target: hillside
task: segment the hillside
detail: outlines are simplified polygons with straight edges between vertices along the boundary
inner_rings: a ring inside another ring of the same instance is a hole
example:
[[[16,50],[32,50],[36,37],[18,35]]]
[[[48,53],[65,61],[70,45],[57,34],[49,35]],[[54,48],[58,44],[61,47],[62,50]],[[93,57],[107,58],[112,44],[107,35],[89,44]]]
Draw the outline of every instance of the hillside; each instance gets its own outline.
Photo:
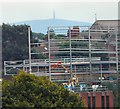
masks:
[[[35,32],[39,32],[37,33],[41,32],[42,33],[46,33],[47,32],[47,28],[50,26],[90,26],[91,24],[92,23],[85,22],[81,22],[68,20],[56,19],[47,19],[43,20],[35,20],[27,21],[17,22],[13,24],[27,24],[31,26],[32,27],[32,31]]]

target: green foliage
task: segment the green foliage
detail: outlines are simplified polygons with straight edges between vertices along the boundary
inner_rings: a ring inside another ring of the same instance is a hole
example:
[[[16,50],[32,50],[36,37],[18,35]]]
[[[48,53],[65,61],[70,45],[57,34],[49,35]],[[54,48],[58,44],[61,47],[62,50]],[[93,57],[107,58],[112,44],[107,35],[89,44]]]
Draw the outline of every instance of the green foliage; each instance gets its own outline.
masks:
[[[25,108],[31,107],[35,109],[36,108],[48,108],[52,107],[57,108],[57,107],[66,108],[73,108],[80,107],[78,108],[84,107],[82,100],[81,100],[79,95],[75,93],[70,92],[61,85],[56,84],[48,80],[47,77],[37,77],[33,75],[27,74],[23,73],[25,72],[20,72],[18,75],[13,77],[12,80],[13,81],[7,81],[3,80],[3,100],[2,98],[3,104],[3,109],[6,107],[8,108],[15,107],[13,108],[22,107],[27,107]]]
[[[41,39],[41,40],[45,39],[46,36],[45,35],[41,33],[37,33],[33,32],[32,34],[34,38]]]
[[[28,57],[28,25],[12,25],[12,26],[8,24],[3,24],[2,27],[2,44],[3,50],[2,48],[3,52],[2,50],[3,56],[3,61],[8,60],[8,61],[11,60],[16,60],[27,59]],[[32,40],[32,36],[31,34],[31,38]]]
[[[82,42],[72,41],[71,44],[72,48],[88,48],[88,43],[84,42]],[[64,42],[61,46],[61,48],[69,48],[70,47],[70,43],[71,42],[68,41]]]
[[[86,42],[81,41],[83,42],[79,41],[80,42],[74,41],[73,41],[71,42],[72,52],[72,56],[76,56],[77,58],[77,56],[82,57],[88,57],[89,54],[87,53],[83,53],[78,50],[79,49],[87,49],[88,47],[88,43]],[[70,42],[68,41],[64,42],[59,46],[59,51],[68,51],[69,52],[70,51],[69,47],[70,49]],[[58,52],[60,53],[56,53],[55,56],[57,57],[70,56],[70,54],[66,52]],[[77,49],[76,50],[76,48],[77,48]]]
[[[72,52],[72,56],[75,56],[78,57],[76,56],[81,57],[88,57],[89,54],[87,53],[82,53],[78,51],[74,52]],[[66,52],[62,53],[56,53],[55,56],[58,57],[70,56],[70,54]]]
[[[31,50],[32,53],[40,53],[38,54],[32,54],[32,59],[46,59],[47,58],[45,54],[44,56],[44,54],[39,52],[33,47]]]

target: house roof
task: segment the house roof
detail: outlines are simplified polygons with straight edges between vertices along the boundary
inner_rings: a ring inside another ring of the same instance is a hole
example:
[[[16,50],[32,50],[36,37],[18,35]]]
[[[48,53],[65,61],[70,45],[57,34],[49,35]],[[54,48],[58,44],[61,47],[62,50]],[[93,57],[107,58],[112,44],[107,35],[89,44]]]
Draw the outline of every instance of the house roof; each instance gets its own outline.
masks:
[[[114,28],[118,28],[116,27],[120,26],[120,20],[96,20],[91,27],[91,29],[103,29]]]
[[[39,46],[34,48],[39,52],[48,52],[47,48],[44,46]]]

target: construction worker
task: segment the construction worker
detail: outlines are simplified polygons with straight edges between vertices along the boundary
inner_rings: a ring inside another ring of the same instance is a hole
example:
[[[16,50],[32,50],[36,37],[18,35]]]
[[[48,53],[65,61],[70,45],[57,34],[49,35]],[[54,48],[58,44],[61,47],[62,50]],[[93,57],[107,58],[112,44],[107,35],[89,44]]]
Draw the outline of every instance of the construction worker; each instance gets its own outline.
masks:
[[[72,80],[75,81],[75,86],[78,82],[78,77],[75,75],[74,74]]]

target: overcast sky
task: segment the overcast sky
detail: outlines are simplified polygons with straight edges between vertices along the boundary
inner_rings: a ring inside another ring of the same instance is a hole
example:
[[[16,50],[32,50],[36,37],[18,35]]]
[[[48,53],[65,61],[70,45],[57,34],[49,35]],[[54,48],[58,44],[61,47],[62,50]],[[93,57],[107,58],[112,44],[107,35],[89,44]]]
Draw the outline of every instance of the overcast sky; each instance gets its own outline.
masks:
[[[78,3],[78,0],[71,1],[65,0],[60,2],[57,0],[56,1],[56,2],[53,0],[46,0],[42,1],[42,0],[38,2],[38,0],[29,0],[29,3],[28,0],[19,0],[16,2],[13,0],[9,0],[9,3],[7,0],[3,0],[5,1],[0,2],[0,14],[1,12],[0,18],[0,22],[10,23],[15,22],[30,20],[34,20],[47,19],[53,18],[53,14],[55,10],[55,15],[56,19],[64,19],[78,21],[82,21],[91,22],[91,23],[95,21],[95,12],[97,16],[97,19],[117,19],[118,17],[118,4],[117,0],[108,0],[100,2],[96,2],[93,0],[92,0],[88,2],[82,1],[80,0]]]

